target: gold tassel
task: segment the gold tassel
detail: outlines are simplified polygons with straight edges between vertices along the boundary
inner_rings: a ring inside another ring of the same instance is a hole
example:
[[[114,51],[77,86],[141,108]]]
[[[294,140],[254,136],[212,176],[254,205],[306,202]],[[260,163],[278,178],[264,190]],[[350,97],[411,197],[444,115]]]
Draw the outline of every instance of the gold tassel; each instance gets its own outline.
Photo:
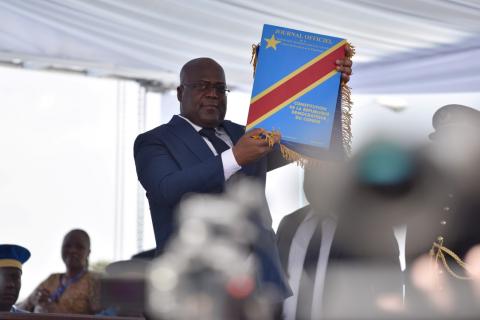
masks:
[[[256,69],[258,58],[258,51],[260,46],[259,42],[258,44],[252,44],[252,54],[250,62],[253,66],[253,76],[255,76]]]
[[[274,130],[272,131],[263,131],[262,133],[267,141],[270,148],[272,148],[273,147],[275,143],[275,139],[274,138],[276,134],[279,134],[279,131]],[[257,140],[261,139],[263,138],[259,135],[256,135],[251,137]]]
[[[305,156],[299,153],[294,151],[282,144],[280,144],[280,150],[283,157],[287,160],[292,162],[296,162],[297,164],[303,168],[308,165],[309,166],[318,166],[321,162],[317,159]],[[268,143],[269,147],[273,147],[275,143],[275,135],[281,134],[278,130],[274,130],[269,132],[267,131],[263,132],[263,134]],[[251,137],[257,140],[263,138],[258,135]]]
[[[434,242],[432,247],[430,250],[430,256],[435,258],[435,263],[438,264],[438,260],[441,260],[442,263],[447,272],[455,278],[462,280],[469,280],[472,278],[459,275],[452,270],[448,264],[444,253],[445,253],[456,261],[458,265],[467,271],[469,268],[467,264],[457,255],[451,250],[444,246],[443,245],[443,238],[439,236],[438,242]]]

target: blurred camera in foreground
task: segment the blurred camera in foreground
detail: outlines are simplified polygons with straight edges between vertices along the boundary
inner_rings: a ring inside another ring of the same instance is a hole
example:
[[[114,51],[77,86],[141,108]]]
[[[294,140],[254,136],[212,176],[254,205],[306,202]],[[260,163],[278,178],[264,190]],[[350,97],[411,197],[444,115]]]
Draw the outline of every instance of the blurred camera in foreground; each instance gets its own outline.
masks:
[[[161,319],[270,319],[272,311],[270,307],[275,299],[275,292],[269,288],[259,288],[256,276],[259,269],[254,255],[251,254],[251,246],[257,239],[257,221],[261,221],[263,212],[261,197],[262,188],[251,181],[244,180],[229,189],[226,193],[220,196],[204,195],[193,195],[181,203],[179,210],[179,233],[169,244],[164,254],[154,261],[149,273],[149,309],[154,317]]]

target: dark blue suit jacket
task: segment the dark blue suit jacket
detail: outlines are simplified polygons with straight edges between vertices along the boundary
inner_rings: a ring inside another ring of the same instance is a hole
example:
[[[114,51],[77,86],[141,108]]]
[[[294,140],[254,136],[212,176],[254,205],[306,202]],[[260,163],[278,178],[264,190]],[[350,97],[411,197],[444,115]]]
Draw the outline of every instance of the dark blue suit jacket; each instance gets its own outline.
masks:
[[[194,128],[187,121],[175,115],[169,123],[160,126],[138,136],[134,145],[134,155],[137,173],[139,180],[146,191],[149,202],[157,247],[157,252],[162,252],[169,239],[176,230],[176,221],[174,215],[174,210],[184,195],[191,193],[221,193],[225,186],[225,181],[221,156],[214,156],[207,144]],[[273,283],[282,291],[284,296],[289,295],[290,291],[281,270],[273,230],[262,230],[259,242],[263,245],[255,250],[262,264],[262,281]],[[267,171],[287,163],[278,156],[280,152],[274,152],[272,156],[263,158],[256,162],[242,168],[240,172],[247,176],[256,177],[264,186]],[[235,144],[245,132],[244,127],[229,121],[224,121],[223,127]]]

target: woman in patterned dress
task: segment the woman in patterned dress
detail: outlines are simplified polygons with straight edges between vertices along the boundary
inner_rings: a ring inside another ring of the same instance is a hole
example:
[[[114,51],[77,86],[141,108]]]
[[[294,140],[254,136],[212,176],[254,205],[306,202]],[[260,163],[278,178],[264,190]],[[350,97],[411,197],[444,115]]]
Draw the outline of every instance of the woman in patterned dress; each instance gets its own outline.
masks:
[[[88,270],[88,260],[90,252],[90,239],[88,234],[84,230],[74,229],[66,234],[63,240],[61,255],[66,267],[66,273],[56,273],[52,274],[38,286],[26,300],[19,304],[20,308],[33,312],[44,313],[96,314],[100,310],[99,297],[99,275]]]

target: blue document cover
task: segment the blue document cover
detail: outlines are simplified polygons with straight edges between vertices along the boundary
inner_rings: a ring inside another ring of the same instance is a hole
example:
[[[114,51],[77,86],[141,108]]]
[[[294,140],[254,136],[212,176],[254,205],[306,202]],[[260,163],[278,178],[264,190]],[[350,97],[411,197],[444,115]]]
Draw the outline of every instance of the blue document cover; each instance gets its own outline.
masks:
[[[269,25],[264,25],[260,46],[257,56],[257,63],[251,101],[247,123],[247,130],[255,128],[262,128],[268,131],[279,131],[282,136],[281,144],[288,149],[305,157],[321,159],[330,153],[332,144],[334,123],[339,124],[341,133],[341,73],[336,71],[336,60],[345,58],[346,40],[339,38]]]

